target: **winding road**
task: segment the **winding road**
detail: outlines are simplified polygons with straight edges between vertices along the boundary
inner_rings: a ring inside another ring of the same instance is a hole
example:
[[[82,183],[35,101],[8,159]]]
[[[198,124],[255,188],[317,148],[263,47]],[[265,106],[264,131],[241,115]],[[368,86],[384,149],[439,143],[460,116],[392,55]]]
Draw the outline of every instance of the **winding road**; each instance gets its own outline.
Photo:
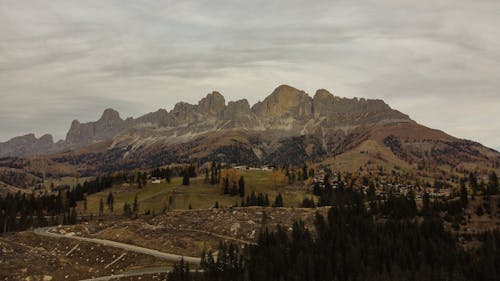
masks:
[[[198,265],[200,263],[201,259],[197,257],[184,256],[168,253],[163,252],[156,250],[133,245],[118,242],[114,241],[96,238],[91,238],[83,237],[72,235],[66,235],[56,233],[49,231],[58,227],[43,227],[34,229],[34,233],[38,235],[55,238],[62,238],[71,239],[108,246],[125,250],[138,253],[149,255],[158,258],[171,262],[178,262],[182,259],[186,262],[192,264]]]
[[[82,237],[73,235],[55,233],[50,231],[58,227],[43,227],[34,229],[35,234],[47,237],[70,239],[108,246],[128,251],[149,255],[171,262],[179,262],[182,258],[186,262],[191,264],[198,265],[201,259],[196,257],[183,256],[169,253],[165,253],[157,250],[142,247],[103,239]],[[152,274],[165,273],[171,270],[168,268],[146,268],[128,271],[119,274],[101,277],[82,280],[83,281],[102,281],[116,279],[126,277],[131,277]]]
[[[47,237],[70,239],[102,245],[117,248],[128,251],[149,255],[171,262],[178,262],[182,259],[189,264],[199,265],[201,259],[197,257],[184,256],[163,252],[156,250],[109,240],[94,238],[82,237],[69,234],[61,234],[50,231],[54,229],[58,229],[56,225],[51,227],[47,227],[37,228],[33,230],[35,234]],[[137,276],[152,274],[165,273],[170,271],[170,268],[144,268],[128,271],[126,271],[119,274],[82,280],[83,281],[101,281]],[[235,238],[195,229],[185,229],[177,228],[177,230],[196,232],[214,236],[223,239],[249,245],[256,245],[255,243]],[[68,254],[73,250],[72,248]]]

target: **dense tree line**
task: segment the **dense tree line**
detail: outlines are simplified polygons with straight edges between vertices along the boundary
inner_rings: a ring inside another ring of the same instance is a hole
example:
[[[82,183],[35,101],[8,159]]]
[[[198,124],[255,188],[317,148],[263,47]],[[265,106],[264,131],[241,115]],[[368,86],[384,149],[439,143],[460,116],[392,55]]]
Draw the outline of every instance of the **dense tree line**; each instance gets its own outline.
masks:
[[[425,216],[421,222],[406,218],[389,218],[383,222],[377,221],[365,207],[357,202],[351,202],[347,204],[334,206],[329,211],[327,217],[317,214],[315,220],[315,228],[312,232],[301,222],[296,222],[290,231],[280,227],[273,231],[264,230],[259,237],[257,245],[242,250],[234,246],[222,245],[219,251],[221,258],[214,261],[210,252],[204,255],[201,265],[202,273],[194,274],[184,274],[183,279],[172,273],[167,280],[174,281],[202,280],[206,281],[233,280],[277,281],[286,280],[332,280],[345,281],[368,280],[413,280],[500,280],[500,252],[497,248],[500,242],[500,232],[486,233],[480,237],[483,245],[475,250],[465,251],[455,236],[445,229],[439,216]],[[177,267],[177,271],[186,273],[184,264]]]
[[[43,194],[39,195],[22,193],[8,194],[4,197],[0,196],[0,232],[20,231],[32,227],[45,226],[51,224],[73,224],[77,222],[77,215],[75,209],[77,202],[85,199],[87,195],[99,192],[112,186],[114,182],[122,179],[122,176],[112,175],[99,176],[92,180],[86,181],[82,184],[77,184],[73,189],[66,185],[58,187],[58,191],[55,191],[49,194]],[[107,202],[109,210],[112,211],[113,205],[113,200],[111,192]]]
[[[477,175],[471,172],[468,177],[469,187],[475,192],[480,192],[486,195],[495,195],[500,193],[500,186],[498,177],[496,173],[497,172],[492,171],[488,176],[488,181],[486,184],[483,180],[479,181]]]
[[[229,178],[230,177],[224,177],[223,180],[223,187],[224,185],[223,192],[224,194],[228,194],[232,196],[237,196],[244,197],[245,195],[245,184],[244,177],[240,175],[238,182],[235,181],[237,180],[231,182]]]
[[[4,197],[0,196],[0,233],[25,230],[30,227],[37,227],[46,226],[50,224],[72,224],[76,223],[77,219],[75,208],[76,204],[72,204],[72,196],[70,192],[60,191],[56,194],[42,196],[28,195],[24,193],[8,194]]]
[[[254,206],[258,206],[265,207],[270,206],[270,203],[268,194],[259,193],[257,194],[254,192],[252,192],[251,195],[246,197],[246,201],[242,201],[242,207]]]

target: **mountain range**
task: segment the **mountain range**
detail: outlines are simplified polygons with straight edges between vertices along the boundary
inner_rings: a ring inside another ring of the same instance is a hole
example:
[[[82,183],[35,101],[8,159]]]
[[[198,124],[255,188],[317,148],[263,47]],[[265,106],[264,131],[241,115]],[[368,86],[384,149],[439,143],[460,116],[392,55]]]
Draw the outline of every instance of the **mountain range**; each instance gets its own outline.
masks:
[[[222,94],[214,92],[208,94],[196,104],[178,102],[171,111],[163,109],[135,118],[122,119],[118,112],[107,108],[96,122],[82,123],[74,119],[64,140],[54,143],[52,136],[47,135],[37,138],[32,134],[17,137],[0,144],[0,165],[20,165],[34,169],[32,163],[44,158],[47,173],[60,174],[72,173],[93,174],[100,172],[158,166],[171,163],[216,161],[238,164],[285,164],[300,165],[308,161],[335,164],[344,169],[356,169],[364,165],[389,165],[422,169],[443,166],[457,168],[470,166],[485,168],[498,166],[500,154],[476,142],[456,138],[441,131],[422,126],[405,114],[393,109],[383,101],[360,98],[349,99],[335,96],[325,89],[318,90],[312,97],[303,91],[287,85],[281,85],[262,101],[251,106],[246,99],[227,102]]]

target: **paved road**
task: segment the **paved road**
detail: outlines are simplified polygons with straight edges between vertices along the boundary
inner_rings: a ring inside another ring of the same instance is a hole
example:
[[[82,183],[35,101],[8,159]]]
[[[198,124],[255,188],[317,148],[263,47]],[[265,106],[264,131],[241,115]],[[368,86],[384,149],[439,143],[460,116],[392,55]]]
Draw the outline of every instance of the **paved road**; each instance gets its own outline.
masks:
[[[200,263],[200,258],[196,257],[183,256],[174,254],[166,253],[156,250],[133,245],[118,242],[114,241],[95,238],[82,237],[71,235],[63,235],[49,231],[57,227],[44,227],[34,229],[34,233],[43,236],[55,238],[61,238],[72,239],[80,241],[88,242],[118,248],[125,250],[148,255],[153,256],[167,261],[174,262],[179,262],[182,258],[186,262],[192,264],[196,264],[196,265]]]

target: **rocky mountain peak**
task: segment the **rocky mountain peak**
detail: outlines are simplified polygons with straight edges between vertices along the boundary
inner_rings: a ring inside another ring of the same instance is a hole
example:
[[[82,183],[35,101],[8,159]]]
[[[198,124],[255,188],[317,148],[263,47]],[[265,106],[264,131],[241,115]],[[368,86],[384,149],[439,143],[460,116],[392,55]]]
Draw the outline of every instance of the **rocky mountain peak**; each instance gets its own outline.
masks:
[[[225,110],[224,109],[223,118],[225,120],[231,120],[236,118],[239,116],[252,114],[248,100],[244,99],[236,101],[230,101],[227,106]]]
[[[310,96],[303,91],[287,85],[281,85],[275,89],[271,95],[270,95],[261,102],[256,103],[251,110],[258,116],[261,117],[275,117],[273,118],[288,116],[292,116],[296,118],[300,118],[309,117],[311,114],[311,104],[312,100]]]
[[[46,144],[54,144],[53,136],[50,134],[45,134],[41,136],[38,141],[41,143]]]
[[[116,110],[109,108],[104,111],[99,120],[95,122],[81,123],[77,120],[73,121],[69,130],[66,136],[66,143],[72,145],[77,145],[77,146],[90,143],[96,141],[106,139],[115,135],[123,130],[126,122],[122,119]]]
[[[123,121],[120,116],[118,111],[115,110],[111,108],[108,108],[104,110],[102,115],[99,121],[104,122],[118,122]]]
[[[360,126],[404,122],[409,121],[409,117],[391,108],[381,100],[373,100],[342,98],[335,96],[325,89],[318,89],[312,99],[305,91],[287,85],[279,85],[268,97],[251,107],[246,99],[226,103],[224,96],[216,91],[209,93],[196,104],[180,102],[170,111],[163,109],[148,113],[135,119],[131,118],[124,120],[120,117],[119,112],[111,108],[105,110],[97,121],[93,122],[82,123],[77,120],[73,121],[64,142],[54,145],[52,136],[43,136],[39,140],[33,135],[27,135],[11,142],[19,152],[11,155],[23,155],[28,151],[18,144],[25,143],[30,145],[35,142],[45,145],[43,147],[56,146],[52,149],[69,149],[82,147],[105,140],[111,140],[120,135],[132,134],[139,137],[154,136],[160,138],[164,137],[171,141],[172,136],[182,136],[183,141],[197,135],[213,131],[234,130],[241,130],[257,132],[267,131],[278,134],[307,134],[312,132],[328,130],[351,130]],[[5,145],[3,150],[8,151]]]
[[[328,91],[329,90],[323,89],[318,89],[315,94],[314,97],[314,99],[330,99],[334,98],[333,94]]]
[[[207,94],[207,96],[198,102],[198,107],[200,114],[216,115],[220,114],[225,108],[225,99],[223,95],[218,92],[214,91],[214,92]]]
[[[52,135],[46,134],[39,138],[36,138],[35,134],[31,133],[21,136],[15,137],[11,139],[6,142],[0,143],[0,157],[13,156],[29,156],[31,155],[49,152],[53,147],[54,144]]]

